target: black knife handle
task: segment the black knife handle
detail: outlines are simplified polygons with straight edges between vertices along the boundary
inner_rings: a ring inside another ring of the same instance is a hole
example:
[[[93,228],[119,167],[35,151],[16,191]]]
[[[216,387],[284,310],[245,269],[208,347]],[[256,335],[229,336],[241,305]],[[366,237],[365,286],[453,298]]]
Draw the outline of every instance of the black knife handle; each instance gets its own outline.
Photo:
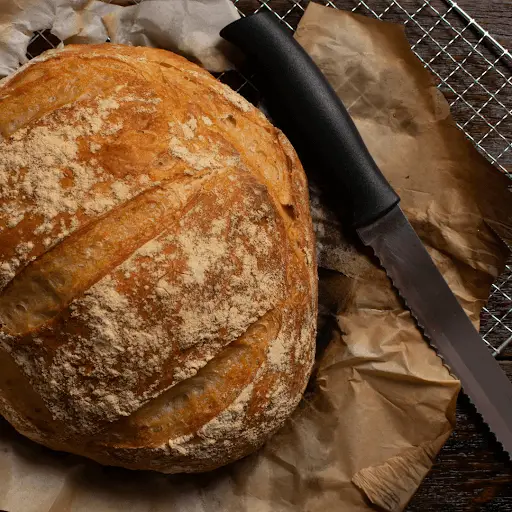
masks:
[[[322,168],[322,172],[328,172],[330,180],[341,193],[344,204],[339,207],[349,213],[352,224],[357,227],[369,224],[380,217],[398,203],[399,197],[379,170],[343,104],[314,62],[286,29],[282,28],[274,14],[270,12],[261,12],[236,21],[226,26],[221,32],[222,37],[239,47],[256,66],[266,90],[261,91],[286,113],[288,123],[301,133],[302,144],[307,143],[314,150],[316,160]]]

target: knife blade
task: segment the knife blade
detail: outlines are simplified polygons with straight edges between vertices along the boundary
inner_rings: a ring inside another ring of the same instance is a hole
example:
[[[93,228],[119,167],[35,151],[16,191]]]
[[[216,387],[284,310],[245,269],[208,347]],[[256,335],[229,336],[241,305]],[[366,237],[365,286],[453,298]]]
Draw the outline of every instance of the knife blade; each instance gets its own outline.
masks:
[[[512,458],[512,384],[488,350],[399,206],[399,198],[374,161],[343,104],[313,61],[287,30],[280,25],[273,12],[261,12],[231,23],[221,31],[221,36],[241,49],[256,68],[260,77],[258,85],[264,94],[267,108],[300,153],[305,147],[321,168],[326,183],[344,198],[335,205],[340,213],[353,227],[363,243],[371,247],[423,332],[453,373],[461,380],[463,389],[508,455]]]

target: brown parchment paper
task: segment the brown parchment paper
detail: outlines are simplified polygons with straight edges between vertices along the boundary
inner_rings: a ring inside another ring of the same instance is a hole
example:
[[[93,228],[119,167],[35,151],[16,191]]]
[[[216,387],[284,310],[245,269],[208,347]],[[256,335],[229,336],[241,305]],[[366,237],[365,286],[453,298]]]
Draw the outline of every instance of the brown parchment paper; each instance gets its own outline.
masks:
[[[459,384],[425,342],[373,258],[345,236],[319,193],[312,187],[312,211],[318,238],[320,289],[320,310],[317,366],[304,400],[286,425],[257,454],[209,474],[170,476],[105,467],[75,456],[53,452],[23,438],[0,420],[0,509],[12,512],[246,512],[337,511],[402,510],[432,465],[432,461],[452,430]],[[458,131],[449,115],[448,105],[411,52],[400,27],[310,4],[299,26],[297,37],[324,71],[351,112],[372,154],[401,196],[404,209],[472,320],[478,324],[478,313],[488,295],[491,282],[503,270],[506,248],[498,236],[512,238],[512,200],[507,190],[508,180],[485,161]]]

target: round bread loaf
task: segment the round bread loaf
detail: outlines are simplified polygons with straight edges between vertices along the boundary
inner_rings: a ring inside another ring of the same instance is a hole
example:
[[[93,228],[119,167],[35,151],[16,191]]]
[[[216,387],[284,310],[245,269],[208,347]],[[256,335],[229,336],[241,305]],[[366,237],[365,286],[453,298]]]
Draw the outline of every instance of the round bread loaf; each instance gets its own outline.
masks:
[[[0,413],[22,434],[49,447],[90,457],[104,464],[169,472],[193,472],[213,469],[254,451],[285,421],[301,399],[313,364],[317,301],[316,266],[306,179],[296,154],[284,135],[247,101],[194,64],[167,51],[105,44],[77,46],[46,52],[0,84]]]

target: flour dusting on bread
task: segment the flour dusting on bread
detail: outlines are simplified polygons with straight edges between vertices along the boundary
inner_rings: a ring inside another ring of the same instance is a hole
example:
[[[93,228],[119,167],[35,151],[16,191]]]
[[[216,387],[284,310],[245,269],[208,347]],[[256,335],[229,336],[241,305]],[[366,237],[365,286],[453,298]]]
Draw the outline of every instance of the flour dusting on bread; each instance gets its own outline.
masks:
[[[313,237],[304,172],[289,142],[246,100],[190,62],[163,50],[108,45],[74,46],[46,54],[0,84],[0,356],[9,358],[17,373],[8,391],[0,382],[0,412],[25,435],[50,447],[91,457],[101,463],[170,472],[210,470],[254,451],[285,422],[302,396],[313,363],[317,297]]]

